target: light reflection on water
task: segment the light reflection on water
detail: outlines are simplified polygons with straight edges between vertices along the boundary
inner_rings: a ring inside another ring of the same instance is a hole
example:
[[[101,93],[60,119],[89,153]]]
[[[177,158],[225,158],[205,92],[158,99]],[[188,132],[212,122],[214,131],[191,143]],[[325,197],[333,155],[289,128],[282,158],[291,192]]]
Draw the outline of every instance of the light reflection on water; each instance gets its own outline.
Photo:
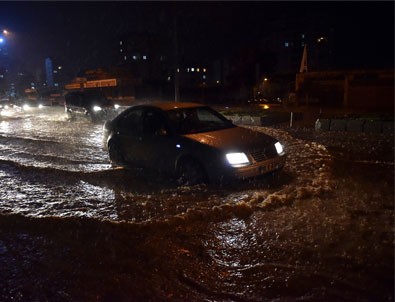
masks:
[[[222,266],[234,268],[240,268],[242,265],[239,255],[243,254],[243,250],[247,251],[250,249],[255,247],[256,241],[254,237],[250,238],[246,237],[246,223],[244,220],[236,219],[232,219],[219,224],[214,233],[214,240],[210,243],[215,245],[208,251],[215,261]]]
[[[27,180],[23,177],[16,178],[15,174],[1,173],[0,180],[2,184],[2,190],[0,194],[2,212],[10,212],[39,217],[48,216],[71,217],[101,217],[117,221],[118,217],[114,204],[114,194],[113,190],[93,185],[83,181],[75,183],[68,181],[62,183],[62,179],[46,181],[46,183],[42,183],[39,176]]]

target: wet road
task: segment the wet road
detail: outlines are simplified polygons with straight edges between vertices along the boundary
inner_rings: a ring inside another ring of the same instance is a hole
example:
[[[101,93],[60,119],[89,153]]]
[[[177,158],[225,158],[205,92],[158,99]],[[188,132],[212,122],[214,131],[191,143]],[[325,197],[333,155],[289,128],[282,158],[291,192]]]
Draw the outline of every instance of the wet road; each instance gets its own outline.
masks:
[[[101,125],[84,120],[68,121],[60,108],[53,107],[29,112],[4,112],[0,117],[0,263],[1,269],[0,301],[164,301],[393,301],[393,137],[315,133],[307,130],[295,131],[257,127],[253,129],[273,135],[284,142],[289,156],[286,166],[281,174],[223,187],[204,185],[189,187],[178,187],[170,180],[147,171],[114,169],[109,165],[107,155],[101,148]]]

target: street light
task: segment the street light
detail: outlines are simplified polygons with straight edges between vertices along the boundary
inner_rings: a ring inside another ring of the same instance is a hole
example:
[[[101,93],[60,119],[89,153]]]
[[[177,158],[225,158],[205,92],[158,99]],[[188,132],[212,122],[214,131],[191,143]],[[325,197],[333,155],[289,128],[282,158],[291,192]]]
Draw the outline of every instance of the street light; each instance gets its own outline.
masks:
[[[10,32],[7,30],[5,29],[4,28],[0,34],[0,44],[2,44],[6,42],[6,37],[10,35]]]

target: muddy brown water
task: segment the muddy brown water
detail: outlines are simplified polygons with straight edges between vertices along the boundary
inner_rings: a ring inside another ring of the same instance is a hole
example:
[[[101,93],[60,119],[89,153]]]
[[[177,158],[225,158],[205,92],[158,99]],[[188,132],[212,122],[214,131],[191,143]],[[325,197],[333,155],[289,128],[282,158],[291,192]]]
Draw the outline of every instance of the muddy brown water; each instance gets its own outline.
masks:
[[[101,148],[101,124],[93,124],[87,121],[68,121],[58,107],[39,112],[12,112],[0,116],[0,281],[0,301],[393,301],[393,199],[393,136],[317,133],[310,129],[278,129],[263,127],[251,128],[276,136],[285,144],[289,159],[281,174],[220,187],[207,185],[179,188],[170,180],[149,171],[114,169],[110,167],[107,156]]]

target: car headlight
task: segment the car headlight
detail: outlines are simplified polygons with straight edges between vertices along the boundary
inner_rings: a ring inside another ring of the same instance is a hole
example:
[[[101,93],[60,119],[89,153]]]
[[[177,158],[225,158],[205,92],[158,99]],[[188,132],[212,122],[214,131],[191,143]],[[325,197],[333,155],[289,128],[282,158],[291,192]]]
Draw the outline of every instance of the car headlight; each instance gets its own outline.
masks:
[[[24,110],[29,110],[30,108],[31,107],[27,104],[24,104],[23,107]]]
[[[99,106],[94,106],[93,109],[93,111],[97,112],[102,110],[103,109]]]
[[[276,142],[275,145],[276,150],[279,156],[280,155],[284,153],[284,149],[282,144],[280,142]]]
[[[227,160],[231,166],[236,167],[242,167],[248,165],[250,162],[245,153],[240,152],[238,153],[227,153],[226,156]]]
[[[119,109],[120,105],[116,104],[114,105],[114,109]]]

